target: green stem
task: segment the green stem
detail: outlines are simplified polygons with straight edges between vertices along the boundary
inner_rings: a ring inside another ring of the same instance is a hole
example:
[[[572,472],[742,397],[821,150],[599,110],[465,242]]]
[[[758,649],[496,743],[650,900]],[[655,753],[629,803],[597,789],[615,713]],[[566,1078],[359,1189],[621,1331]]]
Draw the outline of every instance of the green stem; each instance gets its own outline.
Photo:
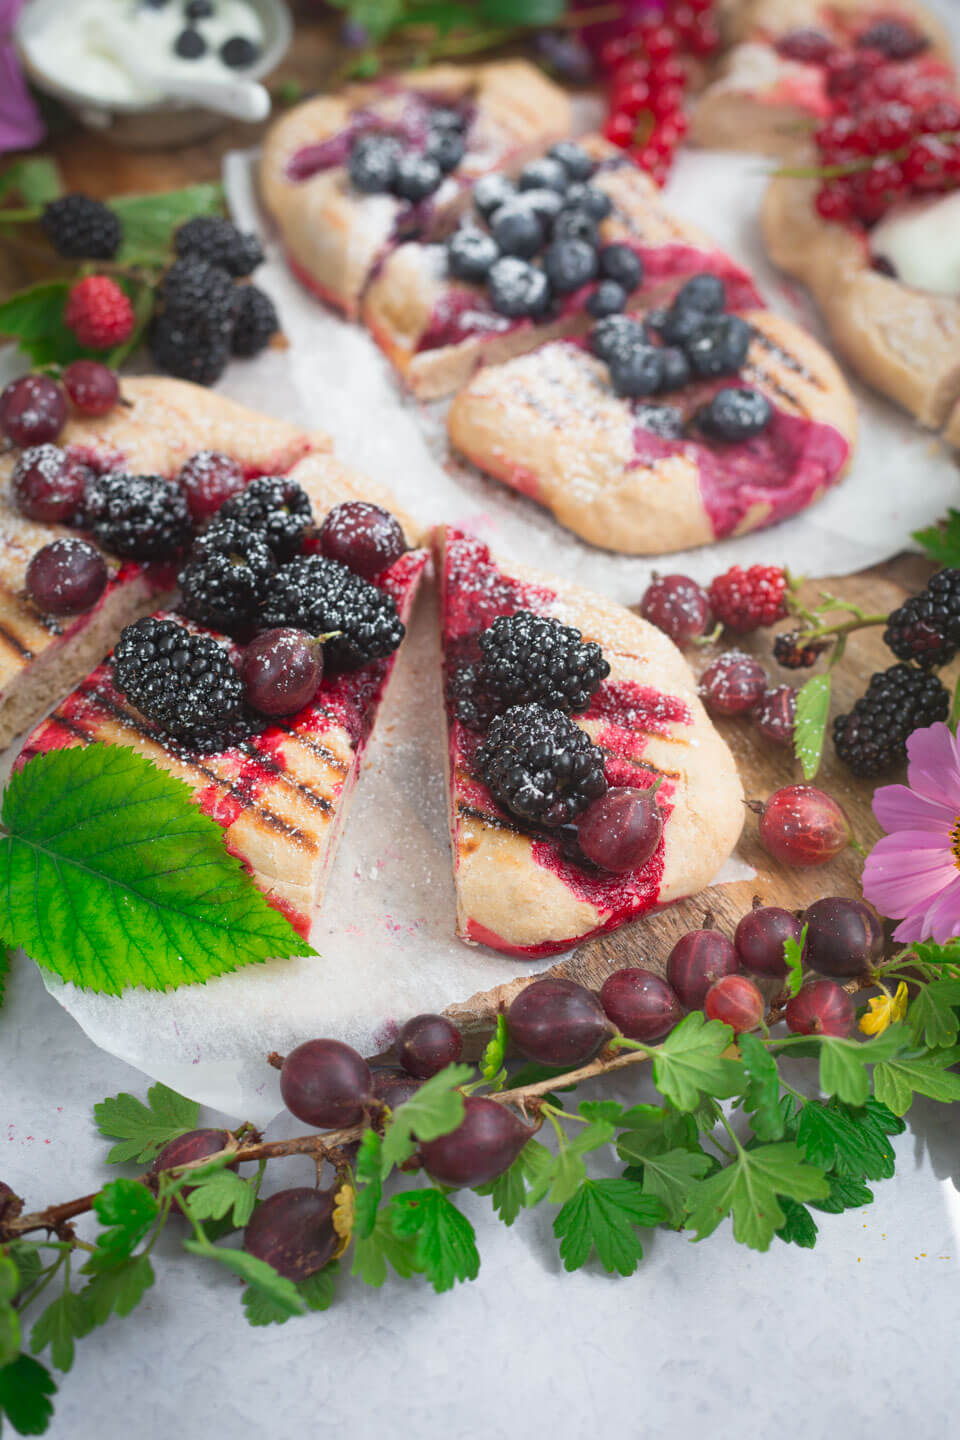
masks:
[[[42,217],[44,207],[28,207],[30,208],[0,210],[0,224],[8,224],[31,223],[38,221]]]

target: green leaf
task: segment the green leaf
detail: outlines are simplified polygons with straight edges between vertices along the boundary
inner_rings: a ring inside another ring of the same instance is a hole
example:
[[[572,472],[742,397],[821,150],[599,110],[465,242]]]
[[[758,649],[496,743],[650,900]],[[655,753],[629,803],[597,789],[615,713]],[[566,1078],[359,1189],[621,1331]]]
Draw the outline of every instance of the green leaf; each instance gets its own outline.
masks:
[[[835,1101],[825,1103],[810,1101],[803,1106],[797,1130],[797,1139],[808,1161],[828,1171],[836,1170],[839,1174],[859,1179],[867,1178],[876,1180],[893,1177],[895,1166],[893,1151],[885,1134],[867,1109],[852,1109]]]
[[[116,260],[121,264],[164,262],[171,257],[174,231],[182,224],[198,215],[223,213],[223,191],[220,183],[192,185],[181,189],[138,196],[127,195],[111,198],[108,203],[120,219],[123,229],[123,243]]]
[[[795,754],[802,767],[805,780],[810,781],[816,776],[821,762],[831,696],[831,675],[827,672],[810,677],[797,693],[794,729],[794,746]]]
[[[390,1207],[391,1221],[394,1233],[399,1238],[416,1235],[414,1255],[417,1270],[423,1272],[438,1293],[448,1290],[458,1281],[476,1278],[480,1265],[474,1229],[468,1220],[440,1189],[431,1188],[407,1191],[393,1197]]]
[[[960,1033],[960,1021],[955,1007],[960,1006],[960,979],[940,979],[921,985],[909,1008],[906,1021],[914,1045],[924,1044],[928,1049],[946,1048],[955,1044]]]
[[[403,1278],[410,1278],[418,1269],[416,1258],[416,1236],[399,1237],[393,1231],[390,1207],[385,1207],[377,1213],[372,1229],[366,1236],[359,1236],[354,1229],[354,1250],[351,1274],[358,1276],[363,1282],[377,1288],[383,1285],[387,1277],[388,1264]]]
[[[566,8],[565,0],[480,0],[479,13],[488,23],[508,26],[547,27],[554,25],[563,14]]]
[[[787,966],[786,987],[790,996],[796,996],[802,987],[803,979],[803,955],[809,926],[804,924],[799,940],[789,937],[784,941],[784,959]]]
[[[713,1233],[726,1216],[732,1215],[734,1236],[740,1242],[760,1251],[768,1249],[773,1237],[786,1224],[787,1218],[778,1200],[779,1195],[798,1201],[822,1199],[829,1195],[829,1185],[822,1171],[805,1163],[799,1146],[791,1141],[738,1151],[735,1161],[696,1185],[691,1198],[689,1221],[699,1241]]]
[[[93,1201],[93,1209],[100,1223],[107,1228],[98,1237],[97,1250],[112,1258],[129,1256],[150,1228],[159,1213],[159,1203],[145,1185],[136,1181],[121,1178],[106,1184]]]
[[[125,1318],[138,1305],[147,1289],[153,1285],[155,1277],[150,1260],[145,1254],[123,1260],[112,1267],[100,1270],[78,1295],[85,1308],[87,1330],[105,1324],[113,1313]]]
[[[40,1278],[44,1268],[44,1264],[38,1246],[27,1239],[12,1243],[6,1251],[16,1266],[19,1276],[18,1295],[22,1294]]]
[[[15,1359],[21,1348],[21,1332],[18,1313],[11,1302],[12,1292],[10,1299],[0,1301],[0,1366],[9,1364]],[[19,1284],[19,1276],[15,1265],[10,1260],[4,1260],[4,1267],[10,1267],[7,1271],[7,1286],[13,1291]]]
[[[915,1093],[940,1102],[960,1101],[960,1074],[949,1071],[946,1067],[957,1063],[958,1053],[954,1048],[928,1057],[890,1059],[877,1064],[874,1073],[874,1091],[877,1099],[888,1107],[895,1115],[902,1116],[911,1107]]]
[[[530,1139],[511,1166],[492,1182],[475,1188],[476,1193],[491,1196],[494,1209],[506,1226],[512,1225],[522,1209],[536,1202],[532,1197],[537,1190],[537,1201],[545,1195],[554,1172],[555,1155],[538,1141]]]
[[[635,1226],[653,1227],[666,1219],[666,1210],[659,1200],[643,1193],[633,1181],[621,1179],[585,1179],[573,1197],[564,1205],[555,1218],[553,1230],[560,1241],[560,1255],[568,1272],[582,1267],[594,1249],[606,1271],[626,1276],[634,1273],[643,1253]]]
[[[333,1261],[319,1271],[299,1282],[295,1282],[295,1288],[310,1311],[322,1311],[329,1308],[335,1297],[335,1280],[339,1262]],[[255,1327],[286,1323],[292,1316],[290,1311],[284,1304],[279,1304],[263,1290],[250,1285],[243,1293],[242,1301],[248,1322]]]
[[[744,1070],[739,1062],[721,1057],[734,1038],[730,1027],[715,1020],[707,1021],[701,1011],[694,1011],[687,1015],[653,1054],[653,1080],[660,1092],[680,1110],[689,1111],[695,1109],[702,1096],[725,1098],[740,1093],[744,1082]]]
[[[813,1249],[816,1244],[818,1228],[810,1212],[802,1203],[786,1198],[781,1198],[780,1202],[785,1218],[785,1224],[776,1232],[779,1239],[791,1243],[803,1248]]]
[[[75,1349],[74,1340],[89,1334],[88,1308],[81,1295],[66,1289],[63,1294],[55,1300],[40,1314],[31,1332],[30,1346],[32,1353],[37,1354],[50,1344],[52,1365],[64,1372],[70,1371],[73,1363]]]
[[[218,1220],[230,1215],[234,1228],[243,1228],[251,1217],[256,1203],[256,1191],[253,1181],[241,1178],[236,1172],[228,1169],[218,1169],[211,1174],[201,1177],[195,1185],[191,1179],[190,1194],[184,1198],[184,1202],[192,1218],[199,1221],[214,1219]]]
[[[711,1167],[711,1160],[702,1149],[692,1151],[685,1148],[661,1149],[658,1140],[645,1140],[640,1134],[628,1131],[621,1134],[617,1146],[620,1157],[634,1165],[642,1166],[642,1192],[662,1202],[667,1220],[675,1226],[682,1222],[689,1194],[694,1184],[708,1173]]]
[[[777,1063],[758,1037],[750,1033],[744,1033],[739,1038],[738,1044],[748,1079],[743,1100],[743,1109],[751,1115],[753,1133],[762,1141],[776,1141],[784,1136],[784,1120],[780,1104],[780,1078]]]
[[[307,1305],[293,1282],[280,1274],[268,1263],[244,1251],[212,1245],[205,1241],[192,1239],[184,1242],[184,1248],[190,1252],[215,1261],[234,1272],[247,1282],[253,1289],[289,1315],[306,1314]]]
[[[24,947],[40,965],[81,987],[114,995],[135,986],[158,990],[198,982],[268,958],[315,953],[279,912],[268,905],[237,859],[226,852],[222,829],[191,802],[189,786],[127,747],[98,744],[39,755],[11,777],[3,796],[2,821],[10,833],[0,840],[0,932]]]
[[[109,1163],[121,1163],[132,1160],[142,1163],[151,1161],[169,1141],[198,1127],[200,1106],[158,1082],[147,1091],[147,1105],[126,1092],[106,1099],[94,1107],[94,1114],[100,1135],[119,1139],[123,1142],[112,1147],[107,1157]]]
[[[57,1387],[47,1368],[28,1355],[22,1354],[14,1361],[0,1370],[0,1414],[5,1414],[18,1434],[29,1436],[43,1434],[47,1429],[53,1414],[53,1407],[49,1397],[56,1393]]]
[[[352,21],[367,31],[371,41],[375,44],[381,40],[399,23],[404,19],[404,0],[353,0],[348,9]]]
[[[400,1166],[414,1154],[416,1140],[429,1141],[455,1130],[463,1119],[463,1097],[457,1088],[473,1078],[474,1067],[461,1064],[448,1066],[425,1082],[416,1093],[392,1114],[384,1132],[381,1151],[382,1163],[381,1172],[383,1179],[394,1166]]]
[[[25,208],[41,207],[63,194],[63,183],[57,163],[47,157],[28,157],[11,165],[0,178],[0,197],[16,193]],[[3,214],[0,210],[0,225],[3,221]]]
[[[925,551],[930,557],[945,567],[960,567],[960,512],[952,508],[948,510],[946,519],[938,525],[913,533],[912,537]]]
[[[860,1208],[873,1202],[873,1192],[859,1179],[844,1175],[832,1174],[828,1176],[830,1187],[829,1195],[825,1199],[809,1202],[817,1209],[827,1213],[839,1213],[850,1208]]]
[[[70,285],[65,281],[49,281],[19,292],[0,305],[0,334],[17,340],[20,350],[30,358],[34,365],[67,364],[78,358],[96,357],[96,352],[80,346],[75,336],[64,323],[63,315]]]
[[[0,940],[0,1007],[1,1009],[5,998],[6,979],[9,973],[12,957],[12,948],[7,946]]]
[[[18,1267],[13,1258],[6,1254],[0,1252],[0,1303],[9,1303],[16,1297],[21,1288],[21,1277]]]
[[[375,1131],[369,1128],[364,1133],[359,1144],[355,1166],[356,1178],[358,1182],[355,1195],[354,1239],[364,1239],[372,1234],[382,1196],[381,1174],[383,1165],[381,1136]]]
[[[481,1074],[484,1081],[498,1090],[503,1088],[506,1078],[506,1071],[504,1066],[508,1034],[505,1017],[502,1012],[498,1013],[495,1031],[487,1045],[480,1063]]]
[[[867,1066],[892,1057],[902,1048],[906,1037],[902,1026],[896,1025],[867,1042],[824,1036],[820,1041],[820,1064],[819,1071],[820,1087],[828,1097],[833,1095],[853,1106],[863,1106],[870,1095],[870,1079]]]

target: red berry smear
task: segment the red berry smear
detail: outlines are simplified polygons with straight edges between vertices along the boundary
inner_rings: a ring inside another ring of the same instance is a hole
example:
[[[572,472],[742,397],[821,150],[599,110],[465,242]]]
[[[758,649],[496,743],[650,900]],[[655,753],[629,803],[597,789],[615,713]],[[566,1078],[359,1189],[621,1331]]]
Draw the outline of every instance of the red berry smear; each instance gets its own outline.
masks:
[[[245,488],[245,480],[240,463],[226,455],[212,450],[201,450],[189,458],[181,468],[176,480],[186,495],[191,515],[195,521],[202,522],[211,518],[225,501],[233,497]]]
[[[767,690],[767,676],[765,670],[755,659],[741,651],[733,650],[723,654],[706,669],[700,679],[700,695],[711,714],[729,716],[747,713],[761,701]]]
[[[119,400],[120,390],[117,376],[111,369],[99,362],[91,360],[77,360],[68,366],[62,375],[63,383],[71,402],[81,414],[91,417],[101,417],[110,412]]]
[[[12,474],[12,489],[17,508],[30,520],[47,523],[68,523],[77,521],[82,510],[86,485],[91,475],[89,468],[69,452],[49,443],[28,448],[20,457]]]
[[[762,627],[773,625],[787,614],[785,600],[787,583],[785,571],[781,567],[754,565],[746,570],[736,565],[713,581],[708,592],[711,608],[718,621],[738,633],[747,633]]]
[[[8,440],[21,448],[53,442],[57,439],[67,418],[67,404],[63,389],[47,375],[31,375],[12,382],[0,394],[0,428]]]
[[[642,868],[655,853],[662,837],[663,824],[653,788],[614,787],[591,803],[578,822],[578,843],[585,857],[601,869],[615,873],[628,873]]]
[[[130,299],[115,281],[105,276],[89,276],[75,284],[69,292],[64,312],[64,322],[84,347],[96,350],[107,350],[126,341],[134,329],[135,317]]]
[[[644,1043],[655,1043],[667,1035],[682,1018],[683,1012],[678,998],[668,983],[656,973],[640,967],[620,969],[607,978],[600,991],[600,1002],[608,1017],[626,1037]]]
[[[744,975],[730,974],[716,981],[706,995],[703,1008],[708,1020],[718,1020],[730,1026],[738,1034],[756,1030],[762,1022],[765,1010],[763,996],[754,982]]]
[[[795,785],[780,789],[770,797],[763,808],[759,828],[760,840],[770,855],[785,865],[807,868],[821,865],[836,857],[852,842],[853,834],[847,814],[835,799],[816,787],[808,785]]]
[[[667,964],[667,979],[683,1005],[689,1010],[701,1009],[711,986],[721,977],[737,973],[739,962],[733,943],[719,931],[706,929],[693,931],[681,937],[672,950]]]
[[[327,515],[320,530],[320,548],[324,556],[341,563],[364,578],[371,579],[389,567],[406,552],[407,546],[402,528],[394,516],[380,506],[360,501],[352,501],[335,506]]]
[[[789,1031],[804,1035],[823,1035],[846,1038],[852,1031],[855,1015],[854,999],[834,980],[820,979],[806,983],[797,994],[789,1000],[785,1010],[785,1018]]]
[[[661,630],[679,645],[705,633],[711,622],[711,613],[707,594],[697,582],[682,574],[670,574],[663,576],[656,576],[644,594],[640,606],[640,615]]]

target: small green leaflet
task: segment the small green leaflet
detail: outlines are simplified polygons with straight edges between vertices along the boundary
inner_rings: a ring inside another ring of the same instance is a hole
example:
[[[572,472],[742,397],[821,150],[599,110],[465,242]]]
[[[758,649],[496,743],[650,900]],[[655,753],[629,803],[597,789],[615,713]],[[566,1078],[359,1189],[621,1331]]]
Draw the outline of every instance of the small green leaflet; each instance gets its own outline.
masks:
[[[370,1232],[361,1237],[354,1229],[352,1274],[359,1277],[363,1282],[377,1288],[384,1284],[388,1273],[388,1264],[403,1278],[410,1278],[418,1269],[415,1255],[416,1247],[416,1236],[399,1237],[393,1231],[390,1207],[385,1207],[376,1214]]]
[[[270,905],[224,846],[222,829],[192,804],[190,787],[127,747],[96,744],[38,755],[10,779],[2,800],[2,822],[10,833],[0,840],[0,932],[25,948],[40,965],[82,988],[115,995],[135,986],[161,990],[199,982],[269,958],[316,953]]]
[[[393,1198],[390,1206],[392,1230],[399,1238],[416,1235],[414,1255],[417,1270],[422,1271],[438,1293],[451,1289],[456,1282],[476,1278],[480,1265],[474,1229],[468,1220],[439,1188],[407,1190]]]
[[[860,1180],[847,1176],[832,1174],[828,1176],[830,1191],[828,1198],[810,1202],[817,1209],[827,1213],[840,1213],[846,1209],[863,1207],[873,1202],[873,1192]]]
[[[688,1195],[693,1185],[707,1174],[711,1167],[711,1160],[702,1149],[664,1148],[661,1140],[644,1139],[639,1133],[625,1131],[619,1137],[617,1147],[619,1156],[633,1167],[642,1166],[641,1188],[643,1193],[660,1201],[670,1224],[677,1226],[682,1223]]]
[[[15,1361],[0,1369],[0,1415],[5,1415],[20,1435],[38,1435],[46,1432],[53,1414],[53,1407],[49,1397],[56,1393],[57,1387],[47,1368],[26,1354],[21,1354]]]
[[[88,1328],[104,1324],[114,1312],[121,1317],[127,1316],[139,1303],[147,1289],[153,1285],[155,1277],[150,1260],[145,1254],[119,1261],[119,1263],[96,1273],[79,1295],[86,1310]],[[89,1261],[82,1273],[86,1273],[92,1268]]]
[[[776,1233],[778,1238],[788,1243],[792,1243],[802,1248],[815,1248],[818,1228],[807,1207],[796,1201],[781,1196],[779,1202],[785,1217],[785,1223]]]
[[[832,1099],[825,1103],[810,1101],[803,1106],[797,1129],[797,1140],[807,1160],[827,1171],[837,1171],[840,1175],[861,1179],[878,1180],[893,1177],[895,1165],[893,1150],[885,1132],[870,1108],[853,1109]]]
[[[12,1302],[19,1292],[21,1284],[21,1277],[17,1266],[10,1257],[0,1254],[0,1366],[4,1366],[12,1362],[20,1351],[21,1333],[18,1313]]]
[[[19,1273],[19,1286],[17,1294],[21,1295],[39,1279],[44,1269],[44,1265],[39,1247],[28,1240],[22,1240],[6,1246],[8,1256],[15,1264]]]
[[[110,1261],[130,1255],[150,1228],[159,1213],[159,1204],[151,1192],[140,1182],[122,1178],[107,1183],[93,1201],[93,1209],[102,1226],[107,1226],[97,1239],[97,1251]]]
[[[0,178],[0,198],[13,194],[18,195],[24,208],[33,208],[45,205],[63,193],[63,184],[59,169],[52,159],[40,157],[29,157],[11,165]],[[0,209],[0,224],[3,224],[3,213]]]
[[[874,1070],[874,1091],[876,1099],[887,1106],[895,1115],[901,1116],[909,1110],[916,1093],[941,1102],[960,1101],[960,1075],[946,1068],[960,1061],[960,1050],[950,1049],[937,1054],[915,1058],[902,1057],[881,1061]]]
[[[110,199],[108,203],[119,218],[123,227],[123,243],[116,260],[121,264],[165,263],[171,255],[173,233],[178,226],[197,215],[223,213],[223,190],[219,184],[198,184],[181,189],[139,196],[126,195]]]
[[[338,1262],[332,1261],[321,1270],[294,1285],[308,1310],[320,1312],[329,1308],[335,1297],[335,1280],[338,1269]],[[284,1305],[280,1305],[263,1290],[250,1286],[243,1293],[242,1301],[248,1322],[255,1327],[286,1323],[291,1318],[291,1312]]]
[[[504,1065],[508,1035],[505,1016],[502,1012],[497,1015],[496,1028],[484,1051],[480,1064],[481,1075],[485,1082],[497,1090],[502,1089],[507,1075]]]
[[[355,1167],[356,1178],[358,1182],[355,1191],[354,1239],[364,1239],[372,1233],[382,1197],[382,1143],[380,1135],[371,1128],[364,1132],[359,1143]]]
[[[906,1038],[903,1026],[896,1025],[867,1042],[824,1036],[820,1041],[820,1064],[819,1071],[820,1087],[828,1097],[833,1095],[853,1106],[863,1106],[870,1095],[870,1079],[866,1066],[893,1057],[902,1049]]]
[[[46,1346],[50,1345],[50,1359],[54,1367],[67,1373],[73,1365],[75,1348],[74,1341],[85,1336],[90,1330],[89,1309],[81,1294],[66,1290],[41,1313],[33,1327],[30,1340],[30,1347],[33,1354],[39,1354]]]
[[[929,556],[944,567],[960,567],[960,512],[952,508],[948,510],[946,519],[938,525],[913,533],[912,537],[926,552]]]
[[[494,1210],[506,1226],[512,1225],[523,1208],[538,1201],[545,1194],[554,1171],[556,1156],[537,1140],[530,1139],[511,1166],[492,1182],[475,1188],[478,1194],[490,1196]]]
[[[449,1066],[425,1082],[418,1091],[392,1114],[384,1132],[381,1150],[381,1175],[384,1179],[393,1167],[402,1165],[415,1151],[415,1140],[429,1141],[456,1129],[463,1119],[463,1097],[457,1088],[474,1078],[474,1067],[463,1064]]]
[[[721,1057],[734,1038],[730,1027],[715,1020],[707,1021],[701,1011],[694,1011],[687,1015],[654,1052],[653,1065],[654,1082],[660,1092],[680,1110],[689,1111],[696,1109],[702,1095],[729,1097],[741,1092],[744,1080],[743,1068],[737,1061]]]
[[[210,1245],[207,1241],[192,1239],[184,1242],[184,1248],[190,1252],[213,1260],[236,1273],[257,1293],[287,1315],[306,1314],[307,1304],[292,1281],[282,1276],[269,1264],[245,1251]]]
[[[804,924],[799,940],[795,940],[792,936],[787,938],[784,943],[784,958],[787,968],[787,974],[785,982],[788,992],[792,997],[797,995],[802,987],[803,979],[803,956],[808,930],[808,925]]]
[[[151,1161],[170,1140],[197,1127],[199,1119],[199,1106],[158,1082],[148,1090],[147,1105],[126,1092],[106,1099],[93,1108],[100,1135],[118,1139],[122,1142],[112,1147],[107,1157],[110,1164],[134,1160],[140,1163]]]
[[[696,1239],[701,1240],[712,1234],[726,1216],[732,1215],[735,1239],[757,1250],[767,1250],[775,1234],[787,1224],[787,1218],[777,1198],[781,1195],[799,1201],[823,1199],[829,1195],[829,1184],[822,1171],[805,1163],[799,1145],[788,1141],[739,1151],[734,1161],[697,1185],[692,1192],[688,1222],[696,1232]]]
[[[940,979],[921,985],[909,1008],[906,1021],[913,1044],[918,1045],[923,1044],[929,1049],[945,1048],[955,1044],[960,1033],[960,1023],[956,1007],[960,1007],[960,979]]]
[[[235,1171],[224,1168],[218,1168],[208,1174],[198,1171],[199,1179],[195,1181],[191,1174],[190,1193],[183,1201],[192,1219],[199,1221],[219,1220],[229,1216],[234,1228],[243,1228],[251,1217],[256,1203],[256,1194],[253,1181],[241,1178]]]
[[[784,1136],[784,1119],[780,1105],[780,1078],[777,1063],[756,1035],[744,1032],[739,1038],[738,1044],[748,1078],[742,1104],[743,1109],[750,1114],[753,1132],[760,1141],[778,1141]]]
[[[565,0],[480,0],[479,13],[489,23],[508,26],[548,27],[556,23],[566,9]]]
[[[794,746],[795,754],[802,767],[805,780],[810,781],[815,777],[820,767],[831,698],[831,675],[827,672],[810,677],[797,693],[794,732]]]
[[[606,1271],[627,1276],[635,1272],[643,1251],[634,1226],[656,1226],[666,1218],[666,1212],[659,1199],[643,1193],[639,1186],[627,1179],[591,1179],[587,1178],[560,1210],[554,1221],[554,1232],[560,1242],[560,1254],[567,1271],[582,1268],[594,1249]]]

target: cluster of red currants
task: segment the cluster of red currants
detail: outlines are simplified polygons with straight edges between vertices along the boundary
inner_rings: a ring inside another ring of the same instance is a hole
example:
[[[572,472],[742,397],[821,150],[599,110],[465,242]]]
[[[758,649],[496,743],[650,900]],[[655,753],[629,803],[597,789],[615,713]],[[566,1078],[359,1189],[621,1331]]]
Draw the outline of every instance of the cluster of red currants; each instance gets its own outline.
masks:
[[[676,148],[686,133],[689,124],[683,107],[688,71],[680,56],[687,55],[698,59],[710,56],[719,45],[719,33],[712,17],[713,0],[668,0],[663,13],[649,15],[625,35],[609,40],[600,53],[601,65],[611,78],[609,113],[603,130],[607,139],[625,151],[662,186],[667,179]]]

